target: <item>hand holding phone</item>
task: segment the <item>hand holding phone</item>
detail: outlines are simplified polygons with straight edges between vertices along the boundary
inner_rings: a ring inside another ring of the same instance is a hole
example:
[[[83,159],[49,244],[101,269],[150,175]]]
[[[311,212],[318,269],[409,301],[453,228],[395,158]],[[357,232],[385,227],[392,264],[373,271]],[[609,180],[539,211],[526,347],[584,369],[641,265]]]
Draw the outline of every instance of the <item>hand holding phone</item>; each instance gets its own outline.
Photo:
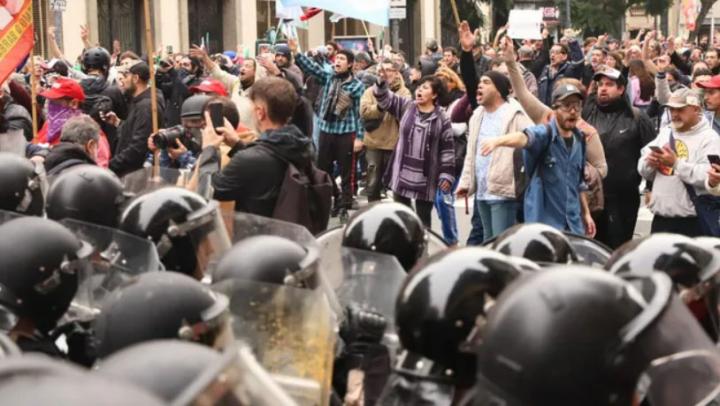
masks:
[[[213,103],[209,105],[209,109],[213,128],[220,128],[224,126],[223,107],[221,103]]]
[[[663,149],[657,146],[649,146],[650,149],[654,152],[658,154],[663,154]]]
[[[720,155],[712,154],[708,154],[707,157],[709,162],[714,165],[720,165]]]

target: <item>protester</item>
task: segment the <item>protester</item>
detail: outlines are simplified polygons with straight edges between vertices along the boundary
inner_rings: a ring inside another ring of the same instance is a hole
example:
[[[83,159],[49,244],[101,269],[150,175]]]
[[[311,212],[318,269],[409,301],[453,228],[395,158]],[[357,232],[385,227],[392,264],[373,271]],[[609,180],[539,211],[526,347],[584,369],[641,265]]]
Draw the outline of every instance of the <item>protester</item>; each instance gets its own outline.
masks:
[[[573,39],[569,42],[569,46],[561,44],[553,45],[550,51],[550,64],[546,66],[542,73],[538,79],[538,91],[539,99],[548,106],[552,105],[551,95],[553,91],[555,82],[561,78],[568,77],[578,79],[582,77],[584,66],[583,61],[582,52],[577,41]]]
[[[101,143],[100,128],[95,121],[88,116],[84,115],[80,115],[69,119],[64,125],[60,138],[60,142],[51,148],[44,160],[44,166],[48,175],[56,175],[69,168],[76,165],[86,164],[90,164],[94,165],[98,163],[99,151]]]
[[[71,79],[58,78],[50,89],[43,91],[40,95],[48,100],[48,118],[44,125],[39,131],[35,143],[53,145],[60,143],[60,137],[63,126],[69,119],[83,114],[80,108],[81,104],[85,99],[85,94],[79,83]]]

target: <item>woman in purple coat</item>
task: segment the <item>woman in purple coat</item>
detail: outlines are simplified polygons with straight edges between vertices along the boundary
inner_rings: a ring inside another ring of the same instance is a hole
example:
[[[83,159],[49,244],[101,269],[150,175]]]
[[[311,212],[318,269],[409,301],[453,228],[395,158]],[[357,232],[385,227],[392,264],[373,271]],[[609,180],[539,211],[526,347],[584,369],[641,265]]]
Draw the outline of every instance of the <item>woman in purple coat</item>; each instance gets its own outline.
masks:
[[[375,85],[374,94],[381,109],[395,116],[400,123],[399,130],[399,140],[391,158],[391,164],[385,174],[384,181],[393,192],[395,201],[412,207],[411,202],[415,200],[415,210],[426,227],[430,228],[433,203],[438,188],[445,192],[449,192],[455,179],[453,134],[450,121],[438,104],[445,91],[444,85],[438,77],[427,76],[421,79],[415,93],[415,99],[400,97],[388,91],[386,82],[380,81]]]

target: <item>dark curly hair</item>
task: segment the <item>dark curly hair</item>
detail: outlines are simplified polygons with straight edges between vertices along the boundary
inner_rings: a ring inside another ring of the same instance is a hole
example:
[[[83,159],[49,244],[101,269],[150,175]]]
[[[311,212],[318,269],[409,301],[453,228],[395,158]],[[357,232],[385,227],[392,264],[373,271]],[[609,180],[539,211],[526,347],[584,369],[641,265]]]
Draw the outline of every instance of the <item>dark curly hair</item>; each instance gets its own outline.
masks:
[[[447,89],[443,81],[439,77],[428,75],[420,79],[417,87],[421,86],[427,82],[429,83],[433,92],[437,97],[435,100],[436,104],[440,102],[445,96],[447,92]]]

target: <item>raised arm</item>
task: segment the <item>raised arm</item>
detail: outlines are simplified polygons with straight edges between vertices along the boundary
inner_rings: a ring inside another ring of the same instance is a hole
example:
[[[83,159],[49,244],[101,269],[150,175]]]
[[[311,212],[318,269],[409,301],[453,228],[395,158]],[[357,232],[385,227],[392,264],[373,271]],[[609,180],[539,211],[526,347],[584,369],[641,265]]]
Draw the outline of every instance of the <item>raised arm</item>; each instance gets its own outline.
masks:
[[[318,79],[321,84],[325,85],[331,80],[333,73],[327,71],[304,54],[298,52],[298,45],[296,39],[290,38],[288,41],[288,46],[291,52],[294,56],[296,65],[303,71],[305,75],[311,75]]]
[[[530,92],[520,71],[517,63],[513,44],[511,39],[507,38],[505,42],[505,46],[503,56],[505,62],[508,69],[509,77],[514,95],[533,122],[537,124],[544,123],[546,119],[551,112],[550,108],[546,106]]]
[[[459,40],[462,50],[460,60],[460,67],[462,78],[466,88],[466,93],[468,95],[468,100],[473,110],[477,107],[477,102],[474,96],[477,90],[479,80],[477,72],[475,68],[474,58],[472,53],[472,49],[475,41],[475,37],[470,30],[467,21],[463,21],[458,29],[459,35]]]
[[[399,96],[389,91],[385,81],[379,81],[373,88],[373,93],[378,103],[379,108],[383,111],[386,111],[395,117],[399,122],[401,119],[406,109],[412,101],[411,99]]]

